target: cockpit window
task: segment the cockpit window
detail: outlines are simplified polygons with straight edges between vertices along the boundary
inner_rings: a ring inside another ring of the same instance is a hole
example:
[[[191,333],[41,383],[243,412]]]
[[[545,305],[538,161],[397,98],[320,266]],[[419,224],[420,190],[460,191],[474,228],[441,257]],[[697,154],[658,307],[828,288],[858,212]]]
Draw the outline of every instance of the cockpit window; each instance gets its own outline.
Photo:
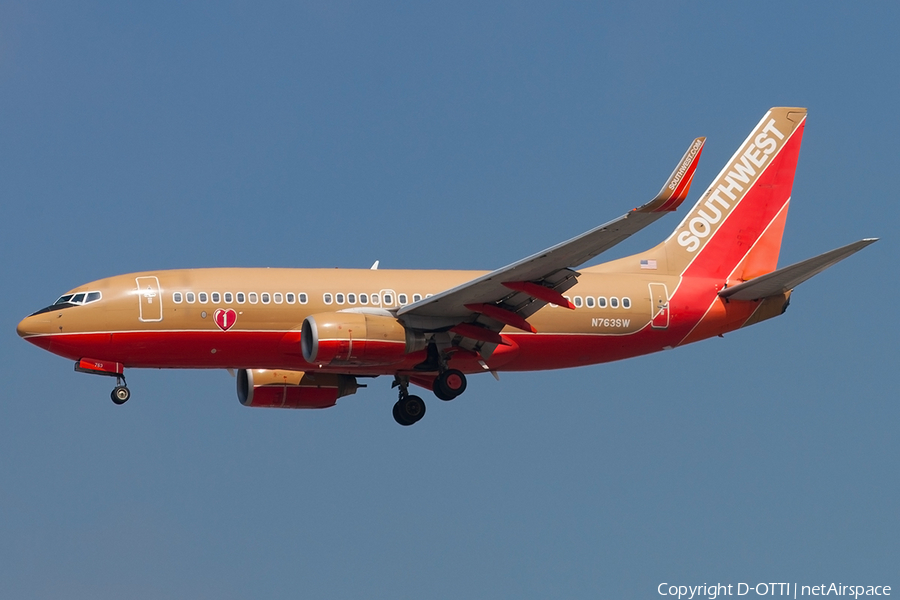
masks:
[[[73,294],[67,294],[60,296],[54,304],[34,313],[35,315],[58,310],[75,306],[79,306],[99,301],[102,297],[101,291],[93,291],[91,292],[84,292]]]
[[[97,291],[92,291],[66,295],[62,296],[57,300],[56,304],[66,304],[83,305],[99,301],[102,297],[101,292]]]

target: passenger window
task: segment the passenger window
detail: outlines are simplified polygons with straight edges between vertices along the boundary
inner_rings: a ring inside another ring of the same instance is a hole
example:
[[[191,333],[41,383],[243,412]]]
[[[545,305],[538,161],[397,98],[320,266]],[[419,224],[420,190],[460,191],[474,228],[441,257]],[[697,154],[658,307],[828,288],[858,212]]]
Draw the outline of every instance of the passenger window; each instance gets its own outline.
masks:
[[[433,296],[433,294],[426,294],[425,298],[429,298]]]
[[[356,294],[350,292],[347,296],[347,303],[350,304],[355,304],[356,302]]]
[[[182,301],[182,293],[178,292],[174,292],[176,293],[173,293],[173,302],[177,303],[181,303]],[[78,301],[76,300],[72,299],[74,300],[72,301]]]
[[[377,294],[373,294],[371,297],[371,303],[374,305],[380,305],[380,296]]]
[[[344,294],[342,293],[337,293],[335,297],[336,303],[341,305],[344,304]]]
[[[610,304],[611,308],[618,308],[618,298],[614,297],[610,297]]]
[[[583,305],[583,301],[582,297],[578,296],[574,296],[574,305],[578,308],[582,307]]]
[[[220,303],[221,299],[220,298],[220,294],[217,292],[213,292],[211,296],[213,304],[214,303]]]
[[[328,305],[332,304],[332,294],[326,292],[323,296],[324,303]]]
[[[622,304],[623,308],[628,309],[631,307],[631,303],[630,298],[626,297],[622,297]]]
[[[281,293],[274,293],[273,295],[273,299],[274,303],[279,304],[283,303],[283,297]]]
[[[393,298],[391,294],[388,293],[383,295],[383,303],[388,306],[391,306],[393,303]]]
[[[244,303],[245,301],[245,295],[243,292],[239,292],[236,294],[237,302],[240,303]]]
[[[231,292],[227,292],[225,293],[224,294],[224,302],[229,304],[233,302],[233,296]]]
[[[408,299],[406,294],[399,294],[398,297],[398,301],[401,306],[408,304]]]
[[[360,304],[364,304],[362,305],[368,304],[368,295],[366,294],[360,294],[359,296],[359,300]]]
[[[595,305],[595,301],[594,297],[589,296],[585,298],[586,306],[589,308],[593,308]]]
[[[286,302],[290,304],[294,304],[295,302],[295,294],[293,293],[287,293],[286,296]]]
[[[308,300],[307,294],[305,293],[300,293],[298,296],[298,301],[302,304],[306,304]]]
[[[423,297],[419,294],[414,294],[413,297],[413,302],[419,302],[422,298]]]
[[[597,299],[597,303],[599,308],[606,308],[607,306],[607,299],[604,297],[598,297]]]
[[[258,301],[258,297],[257,293],[251,291],[248,295],[248,299],[251,304],[256,304]]]
[[[101,298],[101,293],[99,292],[89,292],[87,295],[86,302],[89,303],[99,301]]]
[[[204,304],[208,302],[208,297],[207,293],[203,292],[202,292],[198,294],[198,295],[199,302]]]
[[[186,293],[186,301],[189,303],[194,303],[195,301],[195,295],[193,292],[190,292]]]
[[[269,304],[270,302],[270,294],[268,293],[262,293],[261,295],[261,299],[263,304]]]

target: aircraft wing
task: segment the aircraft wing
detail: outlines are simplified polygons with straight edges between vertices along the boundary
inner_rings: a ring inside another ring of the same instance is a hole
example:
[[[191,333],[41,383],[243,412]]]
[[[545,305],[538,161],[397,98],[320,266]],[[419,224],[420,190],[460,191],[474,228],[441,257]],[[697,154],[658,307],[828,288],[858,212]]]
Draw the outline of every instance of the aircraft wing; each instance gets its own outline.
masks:
[[[464,337],[490,343],[502,343],[496,333],[506,325],[532,330],[524,320],[548,303],[574,308],[562,297],[562,293],[575,285],[578,274],[573,269],[617,244],[679,206],[687,195],[706,138],[701,137],[694,140],[657,196],[649,202],[616,219],[571,239],[458,286],[399,309],[396,315],[410,328],[430,330],[446,329],[465,322],[457,332]]]
[[[784,293],[876,241],[878,238],[867,238],[780,269],[734,286],[726,288],[718,292],[718,296],[732,300],[757,300],[770,296]]]

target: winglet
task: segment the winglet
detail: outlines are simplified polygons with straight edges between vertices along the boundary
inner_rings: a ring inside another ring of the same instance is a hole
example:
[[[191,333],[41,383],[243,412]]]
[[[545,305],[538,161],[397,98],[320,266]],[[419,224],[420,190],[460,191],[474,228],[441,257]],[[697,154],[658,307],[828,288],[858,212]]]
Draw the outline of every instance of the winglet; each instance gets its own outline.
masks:
[[[667,212],[676,210],[681,203],[686,199],[706,138],[700,137],[693,141],[673,172],[656,197],[648,203],[634,210],[641,212]]]

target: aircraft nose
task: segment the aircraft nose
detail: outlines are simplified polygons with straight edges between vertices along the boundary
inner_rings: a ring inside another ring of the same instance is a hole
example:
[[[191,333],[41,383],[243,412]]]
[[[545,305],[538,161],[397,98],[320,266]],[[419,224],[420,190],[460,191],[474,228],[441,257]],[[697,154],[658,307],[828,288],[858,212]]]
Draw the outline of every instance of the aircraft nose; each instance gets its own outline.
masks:
[[[17,327],[16,331],[20,337],[25,338],[49,332],[50,328],[50,321],[42,315],[38,316],[32,315],[21,320]]]
[[[31,317],[27,317],[21,321],[18,325],[16,330],[18,335],[23,338],[29,335],[28,321]]]

